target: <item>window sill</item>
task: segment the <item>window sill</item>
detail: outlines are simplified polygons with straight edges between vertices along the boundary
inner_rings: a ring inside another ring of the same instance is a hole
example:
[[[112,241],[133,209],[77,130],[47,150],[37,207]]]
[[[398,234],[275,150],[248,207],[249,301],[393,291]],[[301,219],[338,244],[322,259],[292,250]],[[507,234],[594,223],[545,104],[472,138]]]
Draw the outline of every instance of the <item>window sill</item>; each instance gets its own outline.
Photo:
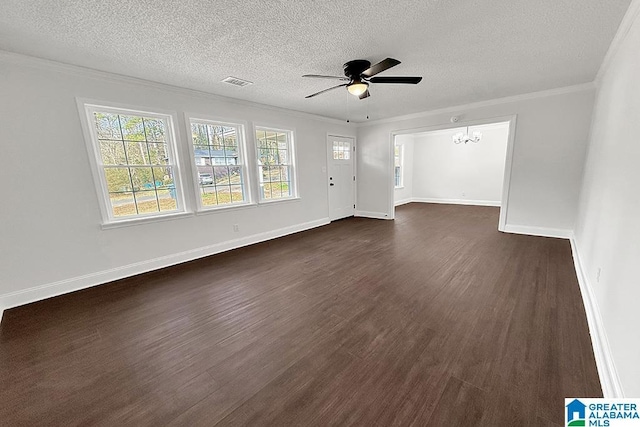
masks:
[[[302,197],[290,197],[286,198],[274,199],[266,200],[262,200],[258,202],[259,205],[263,205],[274,204],[283,202],[287,202],[300,201]]]
[[[239,210],[258,207],[256,203],[245,203],[241,204],[236,204],[232,205],[215,207],[211,208],[201,209],[194,213],[198,216],[210,214],[219,212]]]
[[[173,220],[188,217],[194,214],[191,212],[176,212],[174,213],[166,214],[162,215],[128,219],[124,220],[119,220],[111,222],[101,224],[101,229],[104,230],[123,227],[139,225],[156,222]]]
[[[398,186],[393,188],[396,190],[400,190],[406,188],[403,186]]]

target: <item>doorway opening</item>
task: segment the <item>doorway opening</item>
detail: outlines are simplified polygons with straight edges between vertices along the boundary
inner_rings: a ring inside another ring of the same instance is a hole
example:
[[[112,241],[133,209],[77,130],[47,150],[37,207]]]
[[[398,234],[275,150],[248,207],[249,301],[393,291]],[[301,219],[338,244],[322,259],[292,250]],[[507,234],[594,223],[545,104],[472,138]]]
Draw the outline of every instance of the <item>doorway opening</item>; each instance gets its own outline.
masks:
[[[485,206],[500,207],[499,230],[504,230],[507,214],[513,140],[515,133],[515,116],[481,122],[456,123],[445,126],[409,130],[392,133],[391,141],[393,158],[391,212],[395,218],[395,207],[412,202]]]

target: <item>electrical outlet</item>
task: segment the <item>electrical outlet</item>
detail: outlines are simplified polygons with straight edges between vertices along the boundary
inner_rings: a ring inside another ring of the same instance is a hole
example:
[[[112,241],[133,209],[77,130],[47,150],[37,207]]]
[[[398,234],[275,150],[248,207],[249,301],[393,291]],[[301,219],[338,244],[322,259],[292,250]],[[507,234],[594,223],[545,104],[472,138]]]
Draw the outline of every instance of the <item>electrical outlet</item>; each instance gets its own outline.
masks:
[[[597,270],[596,278],[596,282],[598,283],[600,282],[601,274],[601,270],[602,270],[600,266]]]
[[[233,231],[235,232],[239,232],[239,225],[237,224],[233,224]]]

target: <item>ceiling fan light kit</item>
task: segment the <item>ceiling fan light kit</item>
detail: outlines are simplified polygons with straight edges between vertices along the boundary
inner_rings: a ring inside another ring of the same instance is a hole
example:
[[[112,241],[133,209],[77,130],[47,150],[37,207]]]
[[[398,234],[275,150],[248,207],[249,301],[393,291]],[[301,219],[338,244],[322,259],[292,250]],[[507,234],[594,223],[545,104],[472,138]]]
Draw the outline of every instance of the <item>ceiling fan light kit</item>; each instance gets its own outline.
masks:
[[[367,91],[369,85],[367,83],[359,82],[355,82],[348,85],[347,89],[351,95],[358,96],[358,97],[363,94]]]
[[[347,62],[343,66],[345,77],[307,74],[301,77],[341,80],[339,81],[347,82],[315,93],[305,97],[311,98],[323,93],[342,87],[346,87],[349,93],[361,99],[366,98],[370,96],[368,88],[371,83],[396,84],[418,84],[422,79],[422,77],[373,77],[378,74],[401,63],[394,58],[387,58],[372,66],[368,60],[355,60]]]

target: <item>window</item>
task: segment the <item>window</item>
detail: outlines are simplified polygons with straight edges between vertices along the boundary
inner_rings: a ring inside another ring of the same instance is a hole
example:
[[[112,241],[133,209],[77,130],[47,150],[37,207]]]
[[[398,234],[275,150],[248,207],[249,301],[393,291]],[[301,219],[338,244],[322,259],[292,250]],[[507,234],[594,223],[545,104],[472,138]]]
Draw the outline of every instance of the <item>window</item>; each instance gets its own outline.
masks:
[[[338,141],[333,141],[333,160],[349,160],[350,158],[351,146],[350,142]]]
[[[144,217],[158,216],[184,211],[179,181],[179,170],[174,154],[173,127],[171,116],[166,115],[91,105],[85,105],[92,144],[103,201],[103,214],[105,223]]]
[[[262,128],[256,128],[256,141],[259,173],[260,195],[260,200],[271,200],[291,198],[295,197],[295,189],[292,132]]]
[[[190,122],[193,146],[193,154],[198,176],[197,188],[201,209],[207,209],[249,203],[249,198],[246,183],[246,170],[243,160],[244,137],[242,125],[216,122],[207,120],[191,119]]]
[[[404,145],[400,143],[396,143],[394,147],[394,180],[395,188],[403,188],[404,156]]]

